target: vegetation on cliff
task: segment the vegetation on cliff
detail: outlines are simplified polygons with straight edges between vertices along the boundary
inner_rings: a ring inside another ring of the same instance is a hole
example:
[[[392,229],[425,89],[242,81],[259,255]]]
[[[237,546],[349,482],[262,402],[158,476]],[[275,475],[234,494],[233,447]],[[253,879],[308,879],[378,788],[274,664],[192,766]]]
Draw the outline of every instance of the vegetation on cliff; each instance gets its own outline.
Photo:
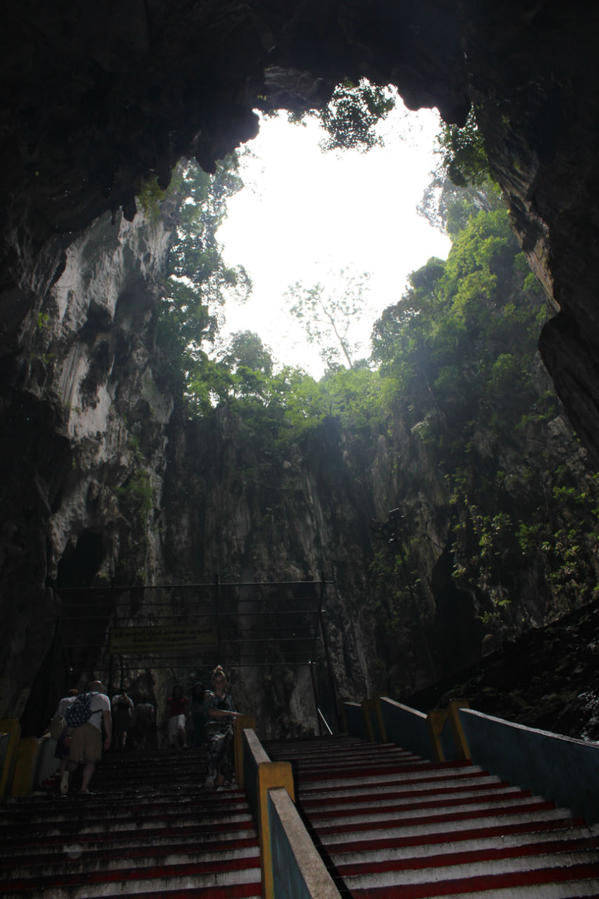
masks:
[[[215,318],[209,307],[225,285],[246,286],[239,274],[223,268],[213,238],[222,207],[214,203],[209,185],[201,184],[202,210],[182,208],[190,223],[182,222],[172,256],[171,286],[163,302],[162,347],[175,346],[188,415],[214,425],[225,416],[239,450],[236,456],[237,476],[269,494],[264,504],[271,510],[286,502],[277,490],[290,492],[288,459],[308,461],[319,440],[330,440],[331,426],[343,445],[365,521],[375,512],[372,494],[382,492],[372,472],[380,457],[382,439],[390,464],[384,474],[387,506],[400,512],[372,526],[363,551],[370,562],[368,595],[360,603],[376,621],[381,668],[388,681],[398,655],[408,658],[417,648],[430,680],[445,672],[443,640],[468,632],[470,657],[477,656],[483,636],[502,638],[541,623],[596,596],[599,565],[599,482],[560,413],[559,403],[537,357],[537,336],[547,315],[544,296],[514,238],[503,203],[492,183],[479,179],[462,189],[439,177],[423,203],[423,211],[453,237],[448,260],[433,259],[411,276],[409,288],[398,302],[386,309],[373,329],[371,359],[354,360],[343,329],[360,294],[333,302],[318,288],[295,287],[296,314],[302,317],[329,366],[319,382],[298,368],[278,367],[257,333],[239,332],[219,355],[209,354],[201,345],[214,334]],[[222,172],[221,198],[236,185],[228,172]],[[407,686],[399,672],[394,687]]]

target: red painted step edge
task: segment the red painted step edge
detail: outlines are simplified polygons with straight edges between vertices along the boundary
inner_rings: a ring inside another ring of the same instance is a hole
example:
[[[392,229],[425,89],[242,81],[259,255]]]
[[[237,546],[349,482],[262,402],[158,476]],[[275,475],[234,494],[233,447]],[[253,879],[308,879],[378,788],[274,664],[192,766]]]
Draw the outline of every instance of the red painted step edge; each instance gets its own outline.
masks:
[[[375,811],[380,813],[410,811],[421,809],[438,809],[439,807],[448,808],[455,806],[473,805],[482,802],[488,802],[492,812],[494,803],[504,800],[511,800],[516,801],[523,798],[530,798],[531,793],[527,791],[511,791],[503,793],[465,797],[440,798],[435,800],[405,803],[379,805],[373,804],[372,797],[367,808],[356,806],[350,808],[314,810],[310,812],[310,820],[312,824],[318,819],[323,819],[345,815],[357,815],[369,811]],[[388,798],[387,796],[378,798]]]
[[[434,823],[455,822],[473,820],[482,817],[487,817],[491,814],[496,817],[514,814],[526,814],[537,811],[543,811],[555,809],[555,805],[549,801],[541,801],[524,806],[519,805],[489,810],[488,809],[474,810],[467,812],[434,815],[392,820],[386,819],[382,821],[349,823],[333,825],[319,826],[315,827],[316,832],[321,835],[329,833],[336,833],[343,829],[345,832],[383,829],[387,829],[392,826],[399,828],[420,825],[429,825]]]
[[[599,838],[590,837],[542,843],[537,843],[494,849],[481,849],[406,859],[391,859],[384,861],[368,861],[337,865],[338,872],[343,876],[348,876],[393,871],[423,869],[439,867],[447,868],[454,865],[491,861],[508,858],[525,857],[563,851],[573,852],[579,850],[585,851],[599,847]]]
[[[204,851],[212,853],[248,848],[259,848],[259,840],[248,838],[224,842],[204,843],[199,845],[188,842],[179,844],[173,843],[157,845],[149,841],[147,845],[131,847],[126,846],[114,847],[109,849],[81,847],[81,853],[78,857],[73,859],[73,863],[79,865],[88,861],[115,860],[122,856],[130,859],[151,856],[155,858],[163,855],[184,854],[198,853]],[[57,845],[62,847],[63,851],[59,852],[17,856],[14,855],[10,858],[0,858],[0,871],[11,870],[18,866],[21,861],[23,865],[34,866],[57,864],[61,866],[63,870],[68,868],[70,861],[64,850],[65,838],[61,837]],[[79,840],[75,835],[73,842],[78,844]]]
[[[394,837],[338,843],[327,843],[326,847],[328,854],[357,851],[364,849],[375,849],[396,848],[427,844],[440,844],[478,838],[495,837],[500,837],[505,834],[513,834],[553,830],[572,827],[585,826],[582,818],[572,819],[568,817],[539,822],[529,822],[489,827],[467,829],[459,831],[446,831],[430,834],[421,834],[405,837]]]
[[[333,801],[338,804],[348,804],[358,801],[362,801],[372,803],[375,798],[396,799],[405,799],[432,796],[441,798],[445,796],[458,795],[466,791],[475,791],[479,793],[486,791],[494,792],[512,786],[505,782],[499,781],[495,783],[469,784],[467,780],[459,785],[444,787],[438,785],[420,789],[408,790],[392,790],[381,792],[374,797],[372,793],[354,794],[320,798],[307,796],[302,800],[304,808],[316,806],[327,801]],[[325,787],[322,792],[327,792]]]
[[[387,887],[378,887],[353,889],[351,894],[354,899],[425,899],[429,897],[467,893],[483,896],[485,891],[493,889],[505,889],[545,884],[555,884],[565,882],[597,879],[597,884],[599,889],[599,864],[581,864],[565,867],[558,867],[527,871],[490,875],[484,875],[447,881]]]
[[[105,871],[89,871],[73,874],[65,874],[58,877],[52,876],[4,881],[0,881],[0,891],[17,891],[55,887],[71,887],[81,884],[136,881],[183,876],[190,876],[209,873],[260,868],[260,858],[243,858],[229,860],[170,865],[140,868],[117,869]]]
[[[447,775],[440,773],[435,769],[432,776],[427,772],[427,776],[408,781],[409,783],[427,785],[441,785],[447,781]],[[489,776],[487,772],[472,771],[468,770],[456,772],[452,777],[453,780],[457,780],[461,783],[467,784],[470,779],[482,776]],[[325,786],[315,780],[315,786],[309,784],[308,786],[300,784],[299,789],[302,795],[317,792],[323,792],[329,790],[339,789],[339,786]],[[383,782],[379,786],[385,786],[400,785],[405,782],[400,772],[394,770],[398,778],[394,781]],[[362,784],[358,783],[354,785],[368,787],[372,785],[365,783]],[[353,785],[347,784],[348,790]]]
[[[134,894],[134,899],[197,899],[201,895],[202,899],[245,899],[245,897],[261,897],[261,883],[251,883],[249,884],[231,884],[223,886],[204,887],[200,889],[194,888],[156,892],[143,892]],[[124,893],[105,895],[101,899],[123,899]]]
[[[215,833],[216,825],[172,825],[150,828],[137,828],[134,821],[131,828],[110,832],[109,837],[112,842],[128,841],[133,833],[137,837],[143,837],[149,840],[158,839],[164,836],[175,836],[179,835],[190,836]],[[75,840],[81,844],[101,842],[106,834],[105,828],[86,833],[79,833],[74,830],[48,836],[36,834],[35,838],[38,842],[42,840],[45,846],[57,844],[63,845],[66,840]],[[246,821],[227,823],[226,830],[227,834],[238,830],[246,830],[255,831],[255,824],[252,818]],[[8,837],[3,845],[21,848],[30,846],[33,837],[19,836],[12,839]],[[202,844],[212,847],[213,842]]]
[[[382,764],[365,767],[354,766],[344,769],[336,769],[333,761],[331,769],[325,772],[321,770],[311,772],[298,765],[298,777],[301,781],[330,780],[349,778],[360,778],[383,774],[396,774],[400,776],[406,773],[425,772],[443,772],[446,778],[448,769],[458,768],[466,766],[473,767],[472,763],[468,761],[461,763],[434,763],[423,760],[419,763],[391,764]]]

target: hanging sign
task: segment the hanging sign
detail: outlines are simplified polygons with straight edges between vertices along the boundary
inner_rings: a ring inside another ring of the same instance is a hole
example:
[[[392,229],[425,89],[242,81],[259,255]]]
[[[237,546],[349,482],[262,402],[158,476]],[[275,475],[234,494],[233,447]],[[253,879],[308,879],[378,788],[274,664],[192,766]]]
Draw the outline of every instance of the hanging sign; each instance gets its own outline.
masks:
[[[177,655],[182,652],[193,651],[200,647],[218,644],[216,633],[191,625],[160,625],[154,626],[113,628],[110,635],[110,653],[135,654],[139,655],[157,653]]]

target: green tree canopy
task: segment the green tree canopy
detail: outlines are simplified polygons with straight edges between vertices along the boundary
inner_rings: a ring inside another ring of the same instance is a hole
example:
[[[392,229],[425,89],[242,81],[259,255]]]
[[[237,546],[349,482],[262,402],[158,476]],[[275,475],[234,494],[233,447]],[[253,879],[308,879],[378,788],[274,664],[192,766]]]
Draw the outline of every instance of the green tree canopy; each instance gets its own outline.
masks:
[[[322,144],[323,149],[328,150],[343,149],[359,149],[364,152],[381,143],[382,139],[376,132],[376,125],[396,106],[397,94],[394,88],[373,85],[366,79],[361,79],[358,85],[347,80],[337,86],[330,101],[319,113],[321,123],[327,135]]]

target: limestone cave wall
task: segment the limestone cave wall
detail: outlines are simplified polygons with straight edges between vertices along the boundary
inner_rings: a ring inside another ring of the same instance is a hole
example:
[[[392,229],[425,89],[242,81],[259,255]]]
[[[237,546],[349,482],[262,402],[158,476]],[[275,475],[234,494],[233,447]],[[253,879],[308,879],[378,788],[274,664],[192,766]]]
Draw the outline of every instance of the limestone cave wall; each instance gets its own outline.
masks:
[[[337,80],[367,76],[380,83],[395,82],[409,107],[437,106],[447,121],[463,122],[471,101],[475,102],[492,169],[508,196],[516,231],[557,312],[540,337],[543,356],[574,426],[595,458],[599,444],[596,289],[598,224],[596,159],[599,139],[596,40],[599,11],[586,4],[540,0],[489,5],[469,0],[313,2],[153,0],[123,4],[112,0],[80,5],[26,0],[4,12],[0,56],[4,96],[2,109],[0,338],[2,449],[0,572],[7,649],[0,678],[1,713],[21,715],[32,684],[53,645],[53,625],[60,610],[54,586],[105,578],[151,578],[162,569],[162,482],[172,401],[157,382],[153,339],[155,279],[168,243],[168,231],[136,214],[134,198],[147,178],[156,176],[163,187],[178,157],[194,154],[205,168],[257,130],[254,108],[281,106],[298,109],[324,102]],[[308,569],[321,554],[317,544],[305,550]],[[238,568],[244,559],[230,550]]]
[[[71,588],[113,583],[152,582],[162,569],[158,524],[166,442],[165,426],[171,417],[174,399],[160,389],[153,367],[153,336],[156,314],[156,286],[162,276],[171,233],[162,222],[151,222],[139,213],[132,224],[119,215],[103,214],[67,248],[60,276],[22,320],[13,370],[4,382],[3,404],[8,426],[3,433],[3,599],[7,624],[2,677],[2,707],[20,716],[29,697],[29,710],[52,703],[68,677],[80,674],[85,647],[103,639],[102,615],[111,611],[93,605],[90,593],[65,602]],[[88,651],[83,670],[96,661]]]

